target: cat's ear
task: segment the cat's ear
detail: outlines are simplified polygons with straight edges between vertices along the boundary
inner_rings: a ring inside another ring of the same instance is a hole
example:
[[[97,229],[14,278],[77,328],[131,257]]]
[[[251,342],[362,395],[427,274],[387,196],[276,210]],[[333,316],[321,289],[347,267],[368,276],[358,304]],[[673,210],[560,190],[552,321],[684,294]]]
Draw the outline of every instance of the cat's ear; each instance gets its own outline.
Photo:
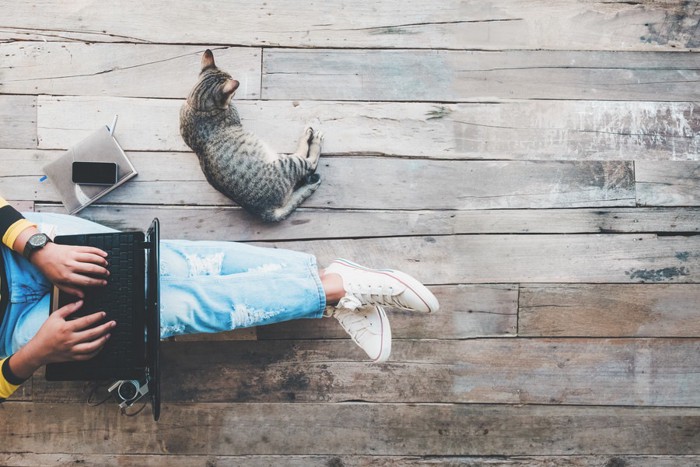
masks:
[[[222,88],[222,91],[225,96],[229,97],[233,95],[233,94],[239,86],[240,85],[239,81],[231,79],[228,79],[224,84]]]
[[[211,50],[207,49],[204,53],[201,60],[201,71],[203,71],[209,68],[214,68],[216,67],[213,54]]]

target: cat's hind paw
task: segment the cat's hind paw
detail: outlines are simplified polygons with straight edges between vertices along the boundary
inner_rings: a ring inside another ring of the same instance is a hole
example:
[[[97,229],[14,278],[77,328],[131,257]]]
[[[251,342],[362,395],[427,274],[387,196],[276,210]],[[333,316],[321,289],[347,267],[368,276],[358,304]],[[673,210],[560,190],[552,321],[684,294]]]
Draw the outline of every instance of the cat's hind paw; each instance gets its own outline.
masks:
[[[308,185],[317,185],[317,186],[321,184],[321,178],[319,174],[315,173],[313,173],[306,177],[305,184]]]
[[[308,126],[304,129],[303,137],[302,135],[302,140],[303,140],[309,145],[311,144],[314,137],[314,131],[312,127]]]

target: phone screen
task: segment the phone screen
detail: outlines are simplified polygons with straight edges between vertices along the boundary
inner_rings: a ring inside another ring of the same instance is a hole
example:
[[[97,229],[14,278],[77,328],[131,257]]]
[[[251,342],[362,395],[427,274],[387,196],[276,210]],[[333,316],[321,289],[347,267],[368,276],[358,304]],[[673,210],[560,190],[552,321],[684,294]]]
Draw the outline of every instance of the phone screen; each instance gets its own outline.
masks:
[[[118,168],[116,163],[95,162],[76,162],[72,163],[72,183],[81,184],[111,185],[117,183],[118,173]]]

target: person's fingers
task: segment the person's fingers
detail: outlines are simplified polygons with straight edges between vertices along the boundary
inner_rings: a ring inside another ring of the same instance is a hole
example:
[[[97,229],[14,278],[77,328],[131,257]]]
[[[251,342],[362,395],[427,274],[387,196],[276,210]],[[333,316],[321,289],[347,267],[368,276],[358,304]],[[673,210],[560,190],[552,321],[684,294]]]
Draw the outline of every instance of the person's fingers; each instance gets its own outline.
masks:
[[[110,321],[101,325],[85,329],[74,333],[74,338],[76,343],[85,343],[94,341],[98,339],[104,335],[108,333],[114,328],[116,324],[114,321]]]
[[[80,248],[79,246],[77,251],[93,254],[99,256],[103,258],[107,258],[108,254],[104,251],[100,249],[95,247],[85,246],[81,246]]]
[[[74,360],[87,360],[92,358],[97,355],[104,346],[109,339],[111,335],[107,334],[98,339],[90,342],[78,344],[73,347],[73,352],[72,352]]]
[[[76,273],[71,273],[68,277],[66,281],[68,283],[82,287],[103,286],[107,284],[107,281],[103,279],[95,278],[80,274]]]
[[[72,303],[66,305],[56,310],[54,314],[64,319],[66,318],[79,309],[83,305],[83,301],[79,299],[79,301]]]
[[[90,252],[78,252],[73,259],[80,264],[85,264],[102,266],[102,270],[108,264],[107,260],[103,257],[94,253]]]
[[[97,323],[101,322],[106,317],[106,313],[103,311],[99,311],[70,321],[71,330],[76,333],[83,330],[94,327]]]

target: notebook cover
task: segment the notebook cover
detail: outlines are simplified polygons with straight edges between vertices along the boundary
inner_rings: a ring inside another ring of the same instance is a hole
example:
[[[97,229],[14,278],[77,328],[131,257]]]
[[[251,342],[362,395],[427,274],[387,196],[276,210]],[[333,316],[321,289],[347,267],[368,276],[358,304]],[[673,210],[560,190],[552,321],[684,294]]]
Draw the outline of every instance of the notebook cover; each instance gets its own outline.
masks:
[[[107,127],[102,127],[72,147],[56,160],[44,166],[44,172],[59,194],[65,207],[70,214],[76,213],[126,182],[137,175],[137,171]],[[72,165],[73,161],[90,162],[115,162],[118,167],[118,181],[113,185],[105,186],[76,184],[72,182]]]

